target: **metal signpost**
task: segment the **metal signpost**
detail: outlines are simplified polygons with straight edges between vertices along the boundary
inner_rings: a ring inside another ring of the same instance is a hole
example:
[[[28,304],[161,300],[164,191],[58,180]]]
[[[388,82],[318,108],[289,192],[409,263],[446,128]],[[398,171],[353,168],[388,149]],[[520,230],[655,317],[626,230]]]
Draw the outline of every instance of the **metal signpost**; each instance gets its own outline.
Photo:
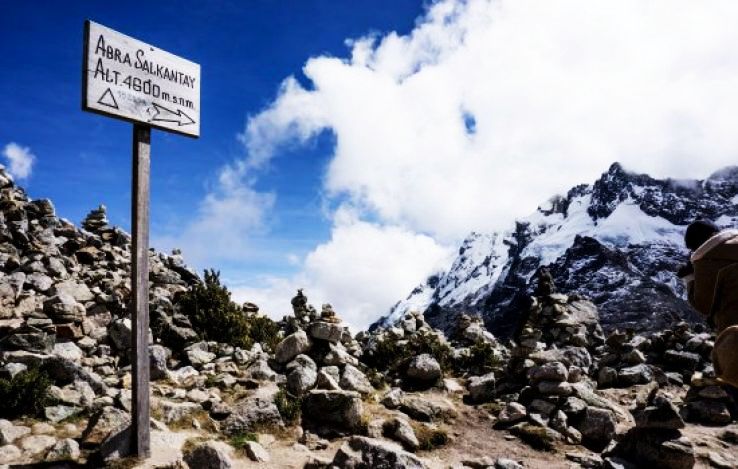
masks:
[[[200,65],[181,58],[91,21],[85,21],[84,44],[82,106],[83,110],[133,122],[132,235],[131,270],[131,309],[133,356],[132,371],[133,383],[131,452],[142,458],[150,455],[149,361],[148,340],[149,318],[149,268],[148,261],[149,241],[150,133],[153,128],[197,138],[200,133]]]

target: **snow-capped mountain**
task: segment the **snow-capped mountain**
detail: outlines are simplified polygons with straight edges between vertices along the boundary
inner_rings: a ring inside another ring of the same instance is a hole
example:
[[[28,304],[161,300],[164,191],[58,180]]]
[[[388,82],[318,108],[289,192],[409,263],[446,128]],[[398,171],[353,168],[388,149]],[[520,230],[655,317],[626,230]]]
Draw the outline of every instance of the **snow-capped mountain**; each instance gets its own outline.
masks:
[[[683,244],[683,234],[687,224],[698,218],[708,218],[725,227],[738,224],[738,167],[725,168],[704,180],[658,180],[647,175],[628,173],[616,162],[593,184],[574,187],[564,196],[556,196],[530,216],[517,222],[508,232],[487,234],[473,233],[463,242],[458,255],[448,271],[433,276],[398,303],[377,324],[389,324],[410,310],[424,311],[428,321],[436,327],[449,330],[454,326],[456,313],[467,312],[481,315],[490,330],[503,337],[511,332],[532,288],[531,278],[540,266],[549,266],[560,291],[587,296],[599,306],[603,325],[607,328],[632,328],[636,330],[658,330],[680,319],[699,321],[697,315],[684,300],[684,289],[675,272],[689,259]]]

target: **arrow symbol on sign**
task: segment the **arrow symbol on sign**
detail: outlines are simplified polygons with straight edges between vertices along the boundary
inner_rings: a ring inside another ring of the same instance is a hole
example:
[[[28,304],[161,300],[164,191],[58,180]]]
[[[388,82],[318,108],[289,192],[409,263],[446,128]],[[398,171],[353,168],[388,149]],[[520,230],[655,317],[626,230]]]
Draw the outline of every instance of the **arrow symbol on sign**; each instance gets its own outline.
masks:
[[[149,114],[154,114],[148,122],[171,122],[176,123],[180,126],[193,124],[196,122],[180,109],[174,111],[155,103],[152,103],[153,109],[149,108]]]

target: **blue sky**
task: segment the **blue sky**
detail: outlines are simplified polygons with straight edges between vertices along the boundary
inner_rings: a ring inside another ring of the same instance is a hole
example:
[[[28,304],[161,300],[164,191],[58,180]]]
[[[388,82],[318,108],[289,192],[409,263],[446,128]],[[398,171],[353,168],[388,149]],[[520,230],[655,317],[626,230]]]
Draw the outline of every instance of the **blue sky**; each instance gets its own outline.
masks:
[[[129,226],[131,125],[80,111],[80,89],[83,21],[88,18],[202,65],[201,139],[195,140],[156,131],[152,139],[152,245],[162,248],[182,247],[187,261],[198,268],[220,268],[236,299],[254,301],[275,317],[287,312],[294,289],[304,286],[313,303],[329,302],[352,326],[365,327],[434,272],[447,268],[464,237],[471,231],[504,231],[555,194],[594,180],[614,162],[658,177],[699,178],[738,160],[738,93],[734,84],[738,71],[738,2],[677,0],[568,0],[560,2],[545,0],[295,0],[291,1],[207,2],[101,2],[3,2],[0,18],[0,110],[5,119],[0,128],[0,148],[18,177],[29,171],[17,164],[29,152],[36,156],[28,175],[20,181],[34,197],[52,198],[60,215],[78,223],[90,209],[104,202],[114,225]]]
[[[335,2],[317,0],[265,1],[182,1],[109,3],[88,1],[66,2],[48,1],[4,2],[0,19],[0,79],[0,110],[7,118],[0,128],[0,146],[12,141],[30,148],[37,158],[31,177],[21,182],[33,197],[53,199],[59,215],[79,222],[90,209],[103,202],[108,208],[108,217],[115,225],[130,227],[130,124],[80,111],[80,92],[83,21],[90,19],[197,62],[202,65],[202,135],[199,141],[155,131],[153,137],[151,213],[153,239],[180,230],[211,185],[220,167],[244,155],[244,146],[236,139],[248,116],[257,113],[271,101],[284,77],[295,74],[299,79],[305,58],[316,54],[344,55],[348,49],[344,40],[370,32],[408,31],[423,8],[420,0],[394,0]],[[329,236],[329,226],[321,209],[320,192],[322,174],[330,153],[331,135],[327,134],[310,145],[287,152],[263,171],[256,187],[278,193],[266,235],[259,242],[263,255],[254,255],[248,265],[238,272],[245,276],[265,272],[283,273],[296,268],[288,263],[281,251],[303,253]]]

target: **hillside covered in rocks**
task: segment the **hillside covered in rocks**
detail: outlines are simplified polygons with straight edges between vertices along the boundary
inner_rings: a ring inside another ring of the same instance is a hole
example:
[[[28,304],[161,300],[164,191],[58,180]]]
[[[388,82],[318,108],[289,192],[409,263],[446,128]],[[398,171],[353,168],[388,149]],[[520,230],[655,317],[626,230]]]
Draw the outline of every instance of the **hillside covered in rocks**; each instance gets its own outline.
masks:
[[[539,270],[508,338],[495,337],[476,315],[457,314],[444,330],[434,329],[422,312],[407,311],[392,323],[353,335],[330,305],[312,306],[305,292],[298,291],[292,301],[293,313],[276,322],[261,314],[256,304],[235,305],[214,271],[200,277],[187,268],[179,254],[150,253],[152,457],[144,462],[125,457],[131,401],[128,234],[108,225],[103,207],[91,212],[79,228],[56,216],[50,200],[32,200],[4,174],[0,177],[0,467],[110,467],[207,468],[256,467],[333,468],[677,468],[738,466],[738,409],[732,397],[717,384],[709,357],[715,338],[698,324],[676,321],[656,332],[639,333],[612,327],[606,334],[598,305],[581,295],[558,292],[555,272]]]

